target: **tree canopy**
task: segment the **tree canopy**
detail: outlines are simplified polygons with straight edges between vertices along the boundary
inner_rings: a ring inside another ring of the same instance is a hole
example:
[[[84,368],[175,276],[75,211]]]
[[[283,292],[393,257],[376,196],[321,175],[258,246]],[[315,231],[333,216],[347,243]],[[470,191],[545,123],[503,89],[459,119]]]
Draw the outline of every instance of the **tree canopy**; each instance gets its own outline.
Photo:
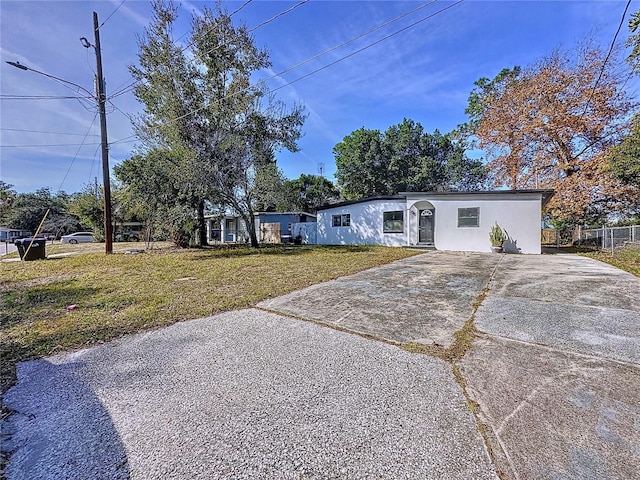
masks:
[[[289,110],[271,94],[265,85],[253,82],[252,74],[270,66],[267,52],[256,47],[247,27],[234,25],[229,14],[217,2],[213,10],[205,6],[202,15],[194,15],[186,48],[173,39],[173,25],[178,17],[178,8],[170,1],[156,0],[152,3],[154,15],[144,37],[139,39],[139,65],[130,67],[131,73],[138,82],[134,93],[145,107],[144,113],[133,121],[136,132],[144,144],[140,154],[147,155],[153,151],[171,151],[173,166],[164,172],[170,176],[167,192],[174,194],[176,209],[193,212],[194,218],[184,217],[183,231],[196,225],[199,232],[197,243],[205,244],[204,212],[207,203],[232,208],[245,219],[252,245],[258,246],[253,213],[268,174],[277,175],[275,152],[282,148],[295,151],[304,119],[302,106],[295,106]]]
[[[11,209],[12,204],[17,194],[12,185],[0,180],[0,222],[4,224],[5,220]]]
[[[620,144],[612,148],[609,154],[609,173],[624,184],[640,189],[640,116],[635,116],[631,133],[622,140]]]
[[[301,211],[311,213],[316,213],[318,207],[340,201],[340,192],[332,182],[321,176],[302,174],[299,178],[285,181],[282,187],[284,198],[282,203],[279,209],[287,211]]]
[[[7,227],[28,230],[34,233],[48,210],[49,212],[43,225],[43,231],[51,232],[58,235],[69,233],[83,228],[83,226],[77,217],[70,212],[70,207],[73,201],[72,197],[63,192],[52,194],[49,188],[41,188],[34,192],[16,194],[4,218]]]
[[[488,153],[489,167],[498,184],[514,189],[533,188],[552,188],[557,192],[548,206],[548,211],[555,219],[570,218],[583,223],[590,216],[617,208],[626,208],[637,199],[637,190],[625,186],[611,174],[608,168],[607,152],[622,139],[628,130],[628,121],[635,105],[624,90],[625,75],[613,61],[606,62],[605,52],[587,43],[578,47],[575,51],[558,50],[527,68],[505,69],[492,80],[480,79],[471,93],[467,111],[471,121],[459,130],[475,136],[478,146]]]
[[[404,191],[455,190],[475,190],[487,188],[486,172],[480,160],[473,160],[466,156],[464,146],[453,139],[451,135],[443,135],[437,130],[432,134],[425,132],[421,124],[405,118],[400,124],[391,126],[383,134],[378,130],[370,130],[363,127],[353,132],[334,147],[337,170],[336,174],[337,182],[343,196],[348,199],[353,199],[378,195],[392,195]]]

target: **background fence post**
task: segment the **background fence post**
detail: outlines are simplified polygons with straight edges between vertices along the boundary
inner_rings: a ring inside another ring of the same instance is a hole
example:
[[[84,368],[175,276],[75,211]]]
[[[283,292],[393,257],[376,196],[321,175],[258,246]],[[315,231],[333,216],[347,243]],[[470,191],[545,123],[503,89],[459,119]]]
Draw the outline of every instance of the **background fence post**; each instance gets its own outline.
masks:
[[[581,246],[581,242],[582,232],[581,225],[578,225],[578,246]]]
[[[614,229],[612,228],[610,229],[611,235],[611,254],[613,257],[614,253]]]

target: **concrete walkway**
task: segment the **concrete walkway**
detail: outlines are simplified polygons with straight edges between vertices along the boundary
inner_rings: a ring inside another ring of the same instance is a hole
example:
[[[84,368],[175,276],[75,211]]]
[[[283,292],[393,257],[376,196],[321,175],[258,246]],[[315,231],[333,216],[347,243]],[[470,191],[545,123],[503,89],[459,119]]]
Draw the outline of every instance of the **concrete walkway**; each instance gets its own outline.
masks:
[[[8,479],[159,478],[488,478],[539,479],[640,478],[640,279],[590,259],[574,256],[493,255],[431,252],[266,301],[255,308],[187,322],[82,351],[19,364],[19,382],[2,400],[17,412],[3,426],[3,447],[13,452],[7,471]],[[407,342],[424,343],[442,352],[456,342],[455,333],[471,318],[479,331],[471,349],[455,366],[433,356],[406,352],[397,346]]]

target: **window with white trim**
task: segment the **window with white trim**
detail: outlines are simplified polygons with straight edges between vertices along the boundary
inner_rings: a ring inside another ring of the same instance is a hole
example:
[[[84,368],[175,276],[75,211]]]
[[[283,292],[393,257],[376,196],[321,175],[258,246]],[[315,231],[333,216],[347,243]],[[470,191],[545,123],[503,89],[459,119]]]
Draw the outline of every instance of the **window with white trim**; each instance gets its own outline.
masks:
[[[383,212],[383,233],[403,233],[404,229],[404,213],[401,209],[400,211]]]
[[[339,215],[332,215],[332,226],[335,227],[346,227],[350,226],[350,214],[341,214]]]
[[[468,207],[466,208],[458,208],[458,227],[479,227],[479,207]]]

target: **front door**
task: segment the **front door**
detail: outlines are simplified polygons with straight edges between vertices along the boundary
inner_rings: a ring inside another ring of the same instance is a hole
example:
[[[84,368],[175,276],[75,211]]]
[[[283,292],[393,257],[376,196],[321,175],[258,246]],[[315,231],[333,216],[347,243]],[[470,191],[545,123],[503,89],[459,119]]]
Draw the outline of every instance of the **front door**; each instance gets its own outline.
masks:
[[[419,210],[418,242],[421,244],[428,244],[433,245],[434,241],[434,209],[427,209],[423,210]]]

